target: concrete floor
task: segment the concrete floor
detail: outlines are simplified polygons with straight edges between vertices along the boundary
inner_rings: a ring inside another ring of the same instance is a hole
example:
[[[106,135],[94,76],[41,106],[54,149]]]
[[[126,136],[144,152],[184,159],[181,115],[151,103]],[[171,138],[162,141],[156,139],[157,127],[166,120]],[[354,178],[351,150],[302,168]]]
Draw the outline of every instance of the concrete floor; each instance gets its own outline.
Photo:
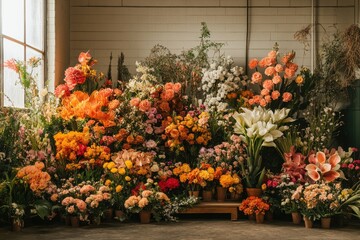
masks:
[[[290,222],[286,221],[274,221],[270,223],[260,224],[243,219],[236,221],[230,221],[227,219],[195,219],[184,219],[177,223],[160,223],[140,224],[135,222],[127,223],[121,223],[117,222],[109,223],[104,223],[99,226],[83,226],[79,228],[68,227],[60,224],[41,225],[26,227],[20,232],[13,232],[9,231],[9,227],[0,227],[0,240],[56,240],[60,239],[79,240],[107,240],[148,239],[152,239],[163,240],[161,239],[180,240],[193,239],[200,240],[223,239],[236,239],[267,240],[274,239],[278,240],[283,239],[296,239],[307,240],[311,239],[342,240],[350,239],[353,240],[360,239],[360,223],[356,222],[345,227],[326,230],[320,228],[316,223],[313,229],[307,229],[302,225],[294,225]]]

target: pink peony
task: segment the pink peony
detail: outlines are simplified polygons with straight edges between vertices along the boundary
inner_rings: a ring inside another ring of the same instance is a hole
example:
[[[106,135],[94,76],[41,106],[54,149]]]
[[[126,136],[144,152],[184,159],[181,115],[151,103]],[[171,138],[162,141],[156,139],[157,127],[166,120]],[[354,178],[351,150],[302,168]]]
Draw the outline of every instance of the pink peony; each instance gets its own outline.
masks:
[[[54,93],[56,97],[60,98],[69,96],[70,94],[70,90],[68,86],[64,84],[61,84],[57,86]]]
[[[84,74],[81,70],[78,69],[73,67],[69,67],[65,72],[65,78],[64,80],[66,84],[69,88],[69,90],[73,90],[76,86],[78,84],[83,84],[86,80],[86,78]]]

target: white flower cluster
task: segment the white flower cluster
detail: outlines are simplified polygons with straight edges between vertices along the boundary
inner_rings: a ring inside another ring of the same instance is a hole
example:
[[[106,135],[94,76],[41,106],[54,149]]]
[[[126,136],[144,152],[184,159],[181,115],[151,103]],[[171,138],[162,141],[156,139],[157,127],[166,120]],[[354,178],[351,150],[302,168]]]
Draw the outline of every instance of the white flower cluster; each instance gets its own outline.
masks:
[[[146,99],[151,93],[155,91],[154,85],[158,82],[156,77],[150,73],[154,70],[152,69],[142,65],[141,63],[137,62],[136,61],[136,66],[137,66],[136,70],[140,75],[141,76],[136,76],[133,78],[129,80],[128,89],[129,92],[136,93],[139,98],[142,99]]]
[[[233,117],[236,121],[234,128],[234,132],[244,137],[243,139],[246,143],[248,137],[251,139],[262,138],[264,141],[263,146],[274,146],[274,140],[282,136],[284,131],[289,128],[286,126],[281,126],[282,124],[294,121],[295,120],[287,116],[289,115],[290,109],[277,109],[274,111],[258,106],[251,110],[242,107],[243,113],[235,113]]]
[[[244,86],[246,85],[247,78],[243,76],[244,72],[242,67],[235,66],[231,68],[233,62],[232,58],[228,57],[226,58],[222,57],[221,59],[216,62],[213,62],[208,69],[202,69],[203,76],[201,82],[201,86],[199,90],[203,90],[204,96],[202,102],[209,112],[226,112],[228,107],[227,96],[229,93],[236,92]]]

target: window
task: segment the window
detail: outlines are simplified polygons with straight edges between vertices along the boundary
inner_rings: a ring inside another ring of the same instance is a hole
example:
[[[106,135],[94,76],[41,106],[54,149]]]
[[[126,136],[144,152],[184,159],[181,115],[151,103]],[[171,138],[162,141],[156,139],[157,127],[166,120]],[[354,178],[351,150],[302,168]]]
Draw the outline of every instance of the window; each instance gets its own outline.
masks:
[[[44,85],[44,78],[45,68],[44,64],[45,50],[45,26],[46,20],[45,12],[46,0],[0,0],[0,77],[1,91],[2,93],[0,101],[1,105],[5,106],[24,107],[25,103],[24,92],[20,84],[18,82],[18,75],[13,71],[3,67],[3,63],[7,60],[12,58],[24,61],[32,57],[39,57],[42,59],[41,64],[36,70],[39,89],[42,89]]]

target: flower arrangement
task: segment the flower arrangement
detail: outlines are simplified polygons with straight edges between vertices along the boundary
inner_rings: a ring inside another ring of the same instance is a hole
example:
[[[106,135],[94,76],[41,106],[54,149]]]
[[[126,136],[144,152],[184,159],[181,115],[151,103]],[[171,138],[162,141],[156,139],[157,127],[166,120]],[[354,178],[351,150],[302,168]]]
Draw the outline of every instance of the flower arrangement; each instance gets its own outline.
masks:
[[[283,125],[294,120],[288,116],[290,109],[284,109],[272,111],[273,110],[267,110],[259,106],[251,110],[242,107],[242,113],[236,113],[233,117],[236,121],[234,128],[234,132],[240,135],[240,136],[246,144],[247,160],[240,163],[245,181],[247,187],[255,187],[260,188],[265,174],[265,169],[262,165],[262,161],[260,152],[263,146],[276,146],[274,140],[282,136],[284,131],[288,129],[288,127]]]
[[[299,186],[294,193],[292,197],[294,199],[300,200],[301,205],[300,212],[305,216],[313,220],[319,219],[323,217],[328,217],[339,213],[340,206],[341,184],[339,183],[334,184],[330,183],[316,183],[304,185],[306,187]]]
[[[164,206],[170,202],[170,200],[166,194],[157,190],[157,188],[153,186],[152,182],[147,182],[144,189],[140,187],[138,194],[130,196],[124,203],[125,208],[131,212],[139,213],[141,211],[149,211],[154,215],[155,220],[160,221],[161,217],[161,213],[163,210]]]
[[[249,197],[242,201],[239,207],[239,210],[244,212],[245,215],[260,214],[265,215],[266,211],[268,211],[270,207],[265,201],[258,197],[252,196]]]

